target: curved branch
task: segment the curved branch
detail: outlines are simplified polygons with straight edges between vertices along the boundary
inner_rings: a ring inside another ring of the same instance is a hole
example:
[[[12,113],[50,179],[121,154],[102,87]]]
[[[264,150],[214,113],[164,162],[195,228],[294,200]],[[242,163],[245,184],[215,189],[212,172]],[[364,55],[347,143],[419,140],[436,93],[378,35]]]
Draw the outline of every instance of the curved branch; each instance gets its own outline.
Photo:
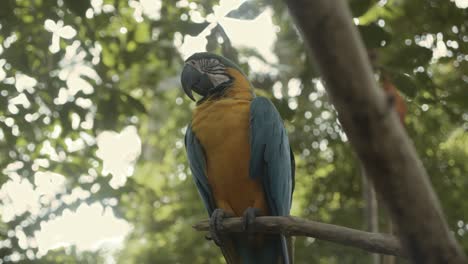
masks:
[[[361,249],[366,251],[403,257],[407,257],[397,238],[391,235],[376,233],[372,233],[335,225],[306,220],[291,216],[287,217],[281,217],[265,216],[255,218],[255,231],[261,233],[280,233],[291,236],[305,236],[336,243]],[[230,232],[244,232],[244,223],[242,218],[237,217],[235,218],[226,218],[223,222],[221,232],[227,233]],[[194,229],[201,231],[207,231],[209,228],[209,220],[205,220],[193,225]]]

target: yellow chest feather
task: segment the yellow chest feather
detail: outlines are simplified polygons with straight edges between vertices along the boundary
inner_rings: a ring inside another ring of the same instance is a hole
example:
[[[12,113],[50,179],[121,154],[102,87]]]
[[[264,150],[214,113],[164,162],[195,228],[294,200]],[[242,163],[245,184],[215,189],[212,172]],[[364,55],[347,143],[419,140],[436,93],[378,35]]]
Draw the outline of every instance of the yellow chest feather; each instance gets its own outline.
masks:
[[[251,179],[249,175],[250,149],[249,137],[250,131],[250,100],[246,100],[227,98],[223,99],[204,103],[196,109],[193,116],[192,129],[199,140],[205,151],[207,166],[206,172],[217,206],[218,207],[231,212],[236,215],[241,216],[247,207],[253,207],[260,208],[265,215],[268,211],[262,188],[260,183]]]

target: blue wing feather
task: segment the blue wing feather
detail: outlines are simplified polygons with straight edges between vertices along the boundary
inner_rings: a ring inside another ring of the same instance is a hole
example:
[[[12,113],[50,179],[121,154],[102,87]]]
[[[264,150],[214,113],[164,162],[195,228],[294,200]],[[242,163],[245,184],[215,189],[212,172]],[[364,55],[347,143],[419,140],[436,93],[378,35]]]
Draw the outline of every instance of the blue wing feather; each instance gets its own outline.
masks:
[[[250,142],[251,149],[250,172],[250,177],[254,179],[260,177],[272,215],[289,215],[292,199],[292,194],[294,186],[294,158],[289,143],[287,133],[280,116],[273,104],[267,98],[261,97],[257,97],[252,101],[250,112],[251,117],[250,122],[251,129]]]
[[[200,195],[207,210],[210,217],[215,208],[214,197],[213,197],[211,189],[209,185],[207,176],[206,175],[206,163],[205,154],[203,148],[193,132],[190,125],[189,125],[186,132],[185,139],[185,145],[189,163],[190,168],[194,177],[193,178]]]

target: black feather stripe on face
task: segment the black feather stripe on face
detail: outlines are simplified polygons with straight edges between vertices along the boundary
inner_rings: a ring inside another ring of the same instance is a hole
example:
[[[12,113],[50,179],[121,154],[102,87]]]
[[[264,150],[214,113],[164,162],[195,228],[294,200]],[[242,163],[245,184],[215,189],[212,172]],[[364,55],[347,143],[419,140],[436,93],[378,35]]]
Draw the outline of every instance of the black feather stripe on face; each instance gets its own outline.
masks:
[[[221,63],[218,59],[212,58],[208,59],[206,58],[202,58],[195,62],[199,65],[199,70],[204,73],[214,75],[222,75],[227,76],[226,71],[226,66]]]
[[[219,64],[227,68],[233,68],[237,70],[243,74],[245,77],[245,75],[238,65],[232,61],[222,56],[213,53],[205,52],[199,52],[192,55],[188,58],[187,57],[186,62],[191,61],[198,61],[198,62],[201,67],[201,63],[200,60],[214,60],[218,61]]]

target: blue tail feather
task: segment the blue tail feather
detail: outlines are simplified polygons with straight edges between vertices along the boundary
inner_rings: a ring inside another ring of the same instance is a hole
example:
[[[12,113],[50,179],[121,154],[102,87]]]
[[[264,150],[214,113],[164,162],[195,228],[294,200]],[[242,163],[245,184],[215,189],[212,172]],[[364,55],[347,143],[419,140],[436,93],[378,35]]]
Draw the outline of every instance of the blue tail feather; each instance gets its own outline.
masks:
[[[231,246],[232,245],[235,252],[238,257],[239,263],[244,264],[261,264],[284,263],[290,263],[289,261],[285,262],[284,260],[288,258],[288,249],[286,239],[284,239],[284,236],[278,235],[264,235],[261,237],[255,238],[256,242],[249,243],[246,236],[239,236],[233,237]]]

